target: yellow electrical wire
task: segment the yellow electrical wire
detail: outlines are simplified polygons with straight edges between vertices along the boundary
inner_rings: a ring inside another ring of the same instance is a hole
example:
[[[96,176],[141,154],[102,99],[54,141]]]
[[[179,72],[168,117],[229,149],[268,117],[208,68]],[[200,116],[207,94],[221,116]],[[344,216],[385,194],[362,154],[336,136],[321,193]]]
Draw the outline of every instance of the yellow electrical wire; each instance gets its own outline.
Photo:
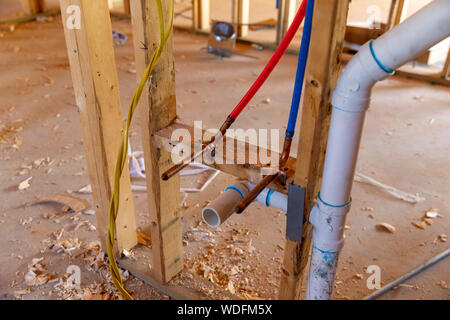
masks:
[[[109,259],[111,276],[114,283],[124,300],[134,300],[124,287],[116,260],[114,254],[114,243],[116,222],[119,206],[120,182],[120,178],[123,172],[124,167],[128,158],[127,152],[128,148],[128,139],[130,126],[135,111],[137,107],[143,91],[153,69],[161,55],[170,35],[171,30],[173,26],[174,6],[173,0],[170,0],[170,19],[165,28],[163,9],[161,0],[155,0],[157,8],[158,14],[160,37],[160,43],[153,54],[149,64],[146,69],[135,92],[130,105],[126,122],[123,132],[122,141],[119,150],[115,170],[114,187],[109,209],[109,223],[107,233],[107,252]]]

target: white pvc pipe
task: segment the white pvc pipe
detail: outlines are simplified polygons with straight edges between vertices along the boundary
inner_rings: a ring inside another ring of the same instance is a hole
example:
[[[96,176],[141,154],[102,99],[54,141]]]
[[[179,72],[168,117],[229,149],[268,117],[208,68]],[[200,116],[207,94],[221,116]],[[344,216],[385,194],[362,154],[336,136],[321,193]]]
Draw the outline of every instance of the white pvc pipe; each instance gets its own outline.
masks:
[[[384,69],[396,69],[436,44],[450,36],[450,0],[435,0],[407,20],[373,42],[373,50],[379,63],[375,59],[371,51],[370,43],[365,44],[342,72],[337,86],[332,98],[333,111],[332,115],[325,163],[320,196],[318,202],[311,212],[310,221],[314,227],[313,238],[313,247],[307,293],[307,299],[325,300],[331,297],[333,289],[338,257],[343,244],[343,233],[346,216],[351,206],[351,192],[364,121],[366,112],[369,106],[372,89],[376,82],[384,79],[390,75]]]
[[[212,202],[202,210],[202,217],[204,222],[211,228],[217,228],[227,220],[231,215],[235,213],[236,206],[243,200],[243,196],[247,196],[249,191],[255,188],[257,186],[249,182],[240,182],[235,184],[230,188],[230,187],[215,200]],[[288,196],[270,189],[266,188],[255,200],[264,205],[268,206],[287,212]],[[236,188],[241,191],[240,192],[236,191]]]
[[[209,227],[213,228],[217,228],[225,222],[229,218],[235,213],[236,208],[240,202],[247,196],[250,190],[243,182],[238,182],[233,185],[225,189],[225,191],[216,199],[207,205],[202,211],[202,219]]]
[[[275,208],[284,212],[287,212],[288,195],[277,192],[272,190],[268,188],[266,188],[260,193],[256,199],[256,201],[266,206],[269,206]],[[257,186],[256,185],[249,182],[246,182],[246,184],[251,190],[255,188]]]

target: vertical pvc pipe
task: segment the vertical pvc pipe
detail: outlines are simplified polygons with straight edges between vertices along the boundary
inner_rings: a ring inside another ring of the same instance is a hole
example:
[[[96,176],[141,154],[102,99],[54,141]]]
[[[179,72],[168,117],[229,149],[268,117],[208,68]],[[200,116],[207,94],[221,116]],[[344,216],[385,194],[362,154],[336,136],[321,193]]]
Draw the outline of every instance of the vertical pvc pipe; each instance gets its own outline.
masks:
[[[342,72],[332,98],[333,110],[321,189],[318,202],[311,211],[310,222],[314,226],[313,239],[313,246],[310,271],[308,282],[307,299],[325,300],[330,298],[333,290],[336,271],[339,254],[343,244],[343,233],[346,217],[351,205],[351,192],[366,110],[369,108],[371,91],[376,82],[384,79],[405,63],[439,42],[450,36],[450,0],[435,0],[404,22],[374,41],[363,46]]]

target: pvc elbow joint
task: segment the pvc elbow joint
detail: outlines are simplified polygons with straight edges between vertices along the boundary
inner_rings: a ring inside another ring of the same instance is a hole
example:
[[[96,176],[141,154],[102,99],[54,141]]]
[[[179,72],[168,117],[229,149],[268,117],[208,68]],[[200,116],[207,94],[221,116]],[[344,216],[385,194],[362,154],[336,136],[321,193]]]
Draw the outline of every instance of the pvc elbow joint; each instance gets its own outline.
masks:
[[[338,82],[337,86],[332,95],[332,106],[343,111],[357,113],[364,112],[369,108],[370,102],[371,91],[373,87],[377,82],[386,78],[390,75],[380,68],[373,56],[370,47],[370,42],[365,44],[343,70]]]

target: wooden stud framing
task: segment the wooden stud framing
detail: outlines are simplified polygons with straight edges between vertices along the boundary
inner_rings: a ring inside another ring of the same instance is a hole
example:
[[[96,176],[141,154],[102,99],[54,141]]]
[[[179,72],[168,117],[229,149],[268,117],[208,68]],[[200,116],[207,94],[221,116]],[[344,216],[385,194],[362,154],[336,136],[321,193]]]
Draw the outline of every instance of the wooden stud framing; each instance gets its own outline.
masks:
[[[250,160],[255,155],[266,155],[274,159],[279,159],[280,154],[268,150],[260,146],[251,145],[247,142],[235,139],[229,136],[225,136],[223,145],[224,145],[223,159],[219,165],[219,161],[210,165],[211,167],[236,177],[256,184],[260,182],[261,178],[261,168],[266,165],[260,162],[252,164]],[[184,130],[188,131],[191,137],[195,136],[194,127],[179,123],[174,123],[168,127],[157,132],[154,136],[155,145],[160,148],[170,152],[172,151],[174,147],[180,143],[179,141],[171,141],[172,133],[176,130]],[[295,169],[296,159],[291,156],[286,164],[287,170],[288,181],[293,181]],[[269,187],[277,191],[283,193],[287,193],[287,188],[275,183]],[[183,141],[182,143],[193,150],[194,146],[193,138],[190,142]],[[238,164],[237,159],[245,159],[245,164]]]
[[[63,23],[76,100],[79,110],[89,174],[92,187],[100,238],[104,249],[105,249],[108,214],[117,154],[122,135],[123,119],[121,111],[118,83],[114,54],[111,23],[107,1],[77,0],[60,0]],[[128,164],[121,178],[120,205],[116,226],[117,248],[120,252],[124,249],[129,250],[137,244],[136,227]],[[80,29],[70,27],[69,20],[75,21],[80,18]],[[66,9],[70,6],[76,6],[80,9],[68,14]]]
[[[192,0],[193,12],[193,29],[196,30],[209,30],[210,26],[210,0]]]
[[[390,30],[403,21],[406,15],[406,12],[409,6],[409,0],[392,0],[391,5],[388,21],[386,28],[386,30]]]
[[[126,15],[130,16],[131,14],[130,0],[123,0],[123,4],[124,10],[125,15]]]
[[[42,10],[44,1],[42,0],[21,0],[22,7],[24,12],[29,15],[40,13]]]
[[[160,282],[167,282],[180,272],[184,268],[183,257],[182,232],[180,210],[179,206],[180,198],[180,184],[179,177],[175,177],[169,181],[162,181],[160,177],[163,172],[172,166],[171,155],[170,153],[157,147],[153,139],[154,134],[158,131],[165,128],[176,120],[176,108],[173,47],[172,34],[151,76],[152,81],[145,91],[141,99],[140,109],[142,118],[143,136],[148,193],[148,200],[151,223],[151,230],[153,261],[153,276]],[[159,42],[158,19],[156,7],[154,1],[148,0],[136,0],[131,3],[131,8],[138,82],[150,60],[153,51]],[[165,16],[169,17],[169,9],[166,1],[164,9]],[[142,43],[145,43],[149,50],[142,50]]]
[[[336,85],[340,69],[340,58],[342,51],[349,5],[349,0],[318,0],[316,3],[310,51],[306,74],[299,148],[294,183],[306,188],[303,231],[301,244],[287,240],[281,277],[279,299],[299,299],[303,277],[307,264],[311,245],[312,227],[308,222],[309,214],[319,190],[325,155],[331,109],[331,94]]]
[[[250,0],[233,0],[233,21],[237,26],[237,37],[243,37],[247,36],[249,32],[249,28],[248,24],[250,23]]]
[[[282,40],[291,24],[295,16],[296,10],[296,0],[279,0],[279,9],[277,29],[277,34],[276,43],[279,44]]]
[[[450,80],[450,48],[447,57],[442,74],[442,77],[447,80]]]

